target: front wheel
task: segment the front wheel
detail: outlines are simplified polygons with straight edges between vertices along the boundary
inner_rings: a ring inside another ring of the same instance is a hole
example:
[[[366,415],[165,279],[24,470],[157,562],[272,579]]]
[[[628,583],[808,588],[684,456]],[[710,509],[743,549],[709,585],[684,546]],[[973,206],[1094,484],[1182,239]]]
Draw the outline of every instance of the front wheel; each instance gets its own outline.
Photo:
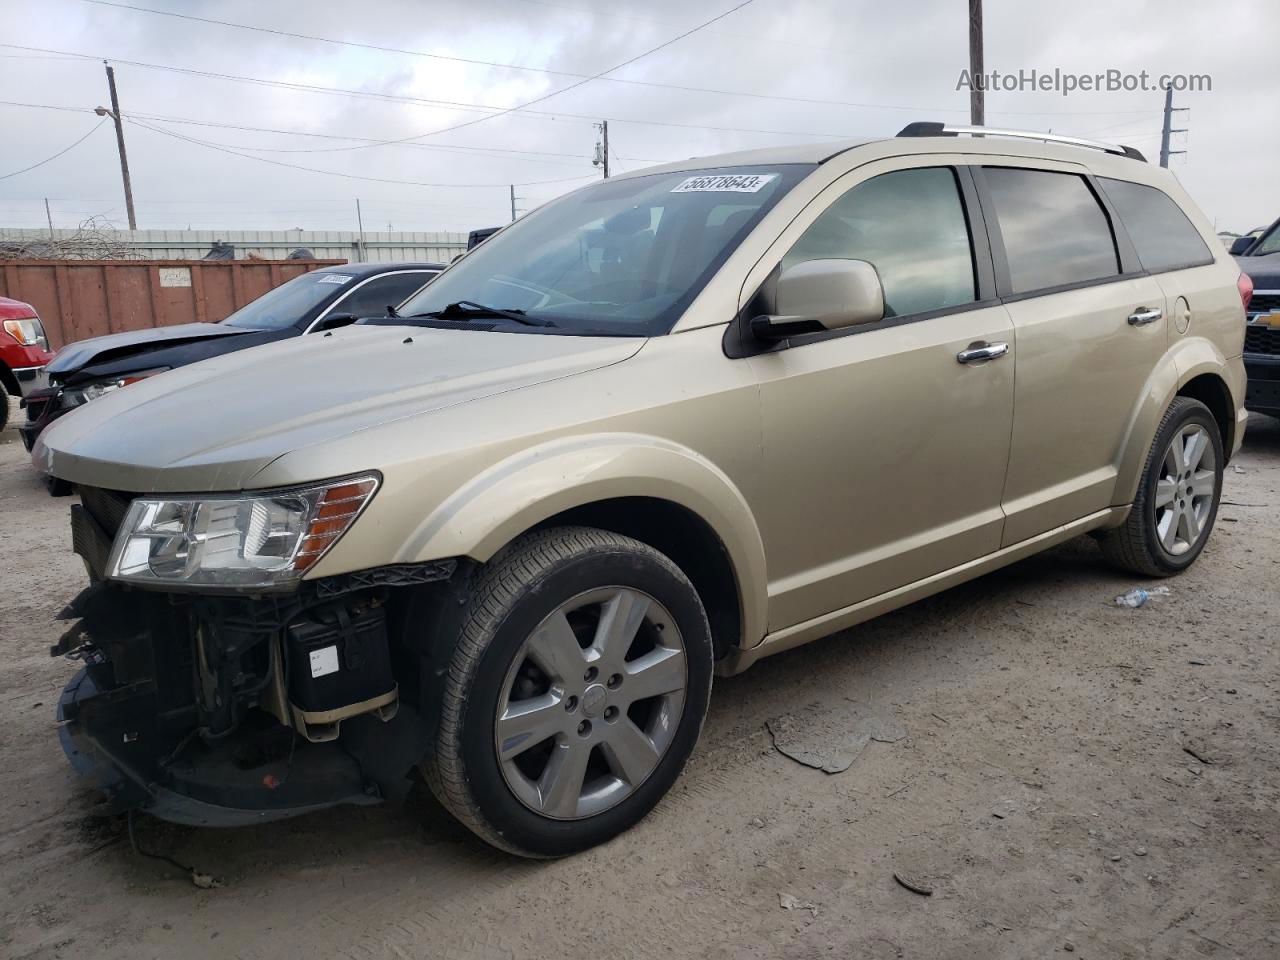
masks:
[[[1225,459],[1219,427],[1211,412],[1202,402],[1180,396],[1173,401],[1162,420],[1150,450],[1138,493],[1124,525],[1103,535],[1100,546],[1108,560],[1123,569],[1152,576],[1168,576],[1188,569],[1203,549],[1215,521],[1219,503]]]
[[[493,845],[524,856],[549,857],[572,853],[612,838],[644,817],[675,782],[696,742],[710,696],[713,653],[708,621],[697,593],[683,572],[664,555],[636,540],[600,530],[579,527],[545,530],[523,537],[488,565],[478,579],[444,685],[436,743],[422,764],[425,778],[440,801],[464,824]]]

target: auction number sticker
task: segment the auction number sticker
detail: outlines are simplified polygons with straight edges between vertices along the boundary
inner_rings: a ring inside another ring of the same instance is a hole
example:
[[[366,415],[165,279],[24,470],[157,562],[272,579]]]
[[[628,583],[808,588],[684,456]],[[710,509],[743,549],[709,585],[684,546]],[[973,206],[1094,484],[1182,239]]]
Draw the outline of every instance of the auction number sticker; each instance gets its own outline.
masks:
[[[777,174],[765,174],[733,175],[709,175],[688,177],[670,191],[675,193],[692,192],[726,192],[755,193],[775,179]]]
[[[341,284],[345,284],[354,278],[350,275],[334,274],[325,274],[319,278],[318,283]]]

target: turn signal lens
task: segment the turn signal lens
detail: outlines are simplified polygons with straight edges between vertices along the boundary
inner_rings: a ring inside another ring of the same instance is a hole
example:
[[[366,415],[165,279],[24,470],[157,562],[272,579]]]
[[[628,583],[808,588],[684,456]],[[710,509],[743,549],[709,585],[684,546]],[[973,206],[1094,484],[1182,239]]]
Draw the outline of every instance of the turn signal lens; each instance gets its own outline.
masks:
[[[376,479],[369,478],[328,488],[324,493],[308,526],[307,533],[294,560],[294,570],[301,572],[312,566],[337,538],[341,536],[353,521],[377,487]]]

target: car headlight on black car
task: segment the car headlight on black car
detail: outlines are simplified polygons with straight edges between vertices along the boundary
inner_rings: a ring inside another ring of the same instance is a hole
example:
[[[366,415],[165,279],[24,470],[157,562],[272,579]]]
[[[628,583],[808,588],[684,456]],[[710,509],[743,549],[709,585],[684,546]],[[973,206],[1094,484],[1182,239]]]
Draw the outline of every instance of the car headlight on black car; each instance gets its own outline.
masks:
[[[304,487],[252,493],[190,497],[141,497],[133,500],[113,544],[107,566],[108,577],[118,581],[157,586],[265,589],[285,587],[299,580],[354,522],[377,490],[380,477],[373,473]]]
[[[61,392],[62,407],[77,407],[96,399],[108,393],[166,371],[169,367],[163,367],[115,378],[98,381],[82,385],[66,387]]]

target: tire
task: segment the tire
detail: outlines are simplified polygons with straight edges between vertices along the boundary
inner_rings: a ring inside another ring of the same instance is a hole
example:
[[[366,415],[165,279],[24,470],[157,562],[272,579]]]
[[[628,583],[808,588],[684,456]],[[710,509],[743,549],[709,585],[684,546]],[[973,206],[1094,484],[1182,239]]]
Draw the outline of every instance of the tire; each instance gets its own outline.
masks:
[[[1162,418],[1146,461],[1139,489],[1125,524],[1105,534],[1099,542],[1106,560],[1126,571],[1163,578],[1186,570],[1198,558],[1211,533],[1220,501],[1225,458],[1218,423],[1203,402],[1177,396]],[[1192,464],[1185,463],[1188,437],[1201,436],[1207,442]],[[1181,456],[1174,446],[1175,437],[1180,440]],[[1195,531],[1188,526],[1194,517]]]
[[[0,384],[0,430],[3,430],[8,424],[10,413],[10,395],[2,381]]]
[[[589,527],[563,527],[527,534],[495,557],[479,575],[444,682],[435,743],[421,764],[424,777],[439,800],[456,818],[489,844],[525,857],[557,857],[583,850],[612,838],[645,817],[677,779],[698,738],[709,699],[714,665],[710,628],[699,595],[683,572],[663,554],[634,539]],[[576,787],[573,771],[584,770]]]

